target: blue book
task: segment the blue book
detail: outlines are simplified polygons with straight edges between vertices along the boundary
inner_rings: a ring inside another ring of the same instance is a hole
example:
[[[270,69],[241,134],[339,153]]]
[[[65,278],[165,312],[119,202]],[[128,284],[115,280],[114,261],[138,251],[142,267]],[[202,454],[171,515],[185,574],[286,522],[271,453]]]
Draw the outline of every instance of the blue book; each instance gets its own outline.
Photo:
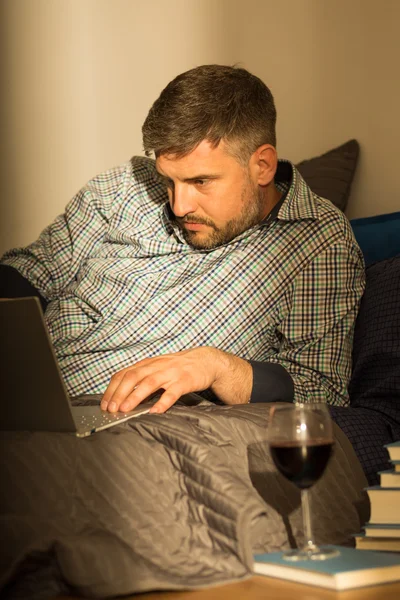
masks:
[[[282,553],[263,554],[254,556],[254,572],[258,574],[336,590],[342,590],[400,581],[400,555],[361,550],[351,548],[334,546],[340,551],[339,555],[323,561],[306,560],[297,562],[288,561],[282,558]]]

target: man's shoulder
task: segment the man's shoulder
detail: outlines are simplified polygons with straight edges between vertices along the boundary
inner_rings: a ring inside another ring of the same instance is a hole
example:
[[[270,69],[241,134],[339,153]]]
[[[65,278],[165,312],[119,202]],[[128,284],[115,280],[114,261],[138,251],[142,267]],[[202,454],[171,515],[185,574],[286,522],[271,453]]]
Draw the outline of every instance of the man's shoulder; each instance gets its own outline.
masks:
[[[115,198],[122,200],[127,197],[134,195],[152,198],[165,201],[165,191],[157,175],[154,159],[140,156],[134,156],[127,161],[100,173],[94,177],[86,184],[82,190],[84,192],[92,192],[95,197],[102,197],[106,199]]]
[[[347,233],[351,231],[351,227],[348,219],[345,214],[328,199],[313,193],[313,200],[317,210],[319,224],[324,228],[340,230]]]
[[[150,158],[139,156],[133,156],[128,160],[99,173],[90,180],[90,182],[103,183],[110,183],[118,181],[126,176],[139,178],[142,176],[155,178],[157,173],[154,160]]]
[[[318,217],[313,223],[313,243],[319,243],[321,252],[328,251],[334,251],[334,248],[342,247],[343,251],[354,256],[358,256],[358,260],[362,261],[362,255],[355,238],[349,221],[345,214],[329,200],[321,197],[313,193],[313,199]]]
[[[348,252],[359,254],[359,249],[355,240],[350,223],[345,214],[329,200],[314,193],[291,162],[292,172],[292,178],[290,187],[287,193],[287,198],[278,215],[285,223],[283,229],[288,240],[303,253],[305,252],[310,262],[319,255],[338,244],[346,248]]]

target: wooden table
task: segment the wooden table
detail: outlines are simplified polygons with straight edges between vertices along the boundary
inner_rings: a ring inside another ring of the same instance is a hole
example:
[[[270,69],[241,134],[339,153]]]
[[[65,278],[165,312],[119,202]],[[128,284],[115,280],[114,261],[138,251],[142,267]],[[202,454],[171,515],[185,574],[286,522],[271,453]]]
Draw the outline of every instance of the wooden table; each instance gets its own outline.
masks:
[[[126,600],[276,600],[400,600],[400,583],[382,585],[337,592],[316,587],[303,585],[263,576],[255,576],[244,581],[220,586],[215,586],[205,589],[193,591],[153,592],[122,597]],[[53,600],[77,600],[77,597],[63,596]]]

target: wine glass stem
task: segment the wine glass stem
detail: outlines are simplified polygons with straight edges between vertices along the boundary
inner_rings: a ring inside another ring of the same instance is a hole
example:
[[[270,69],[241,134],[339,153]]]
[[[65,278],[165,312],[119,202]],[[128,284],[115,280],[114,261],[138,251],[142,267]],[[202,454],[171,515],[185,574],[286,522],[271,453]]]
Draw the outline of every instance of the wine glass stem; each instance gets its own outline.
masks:
[[[309,501],[308,490],[304,488],[301,492],[301,500],[302,506],[303,520],[305,545],[305,550],[311,550],[315,548],[315,544],[313,542],[312,537],[311,522]]]

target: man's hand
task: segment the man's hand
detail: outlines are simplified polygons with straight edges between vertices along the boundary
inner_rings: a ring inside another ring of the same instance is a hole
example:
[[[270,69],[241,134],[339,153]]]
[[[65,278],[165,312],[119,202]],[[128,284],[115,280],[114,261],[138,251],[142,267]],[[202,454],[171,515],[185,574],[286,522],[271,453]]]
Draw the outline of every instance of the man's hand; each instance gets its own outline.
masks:
[[[252,368],[248,362],[235,356],[211,347],[201,347],[193,349],[143,360],[130,367],[125,368],[113,375],[101,403],[101,408],[110,412],[122,411],[126,412],[131,410],[147,398],[151,394],[159,390],[164,390],[158,402],[150,409],[150,413],[163,413],[175,403],[182,395],[192,392],[198,392],[209,388],[224,402],[228,404],[240,404],[248,402],[251,394],[252,384]]]

